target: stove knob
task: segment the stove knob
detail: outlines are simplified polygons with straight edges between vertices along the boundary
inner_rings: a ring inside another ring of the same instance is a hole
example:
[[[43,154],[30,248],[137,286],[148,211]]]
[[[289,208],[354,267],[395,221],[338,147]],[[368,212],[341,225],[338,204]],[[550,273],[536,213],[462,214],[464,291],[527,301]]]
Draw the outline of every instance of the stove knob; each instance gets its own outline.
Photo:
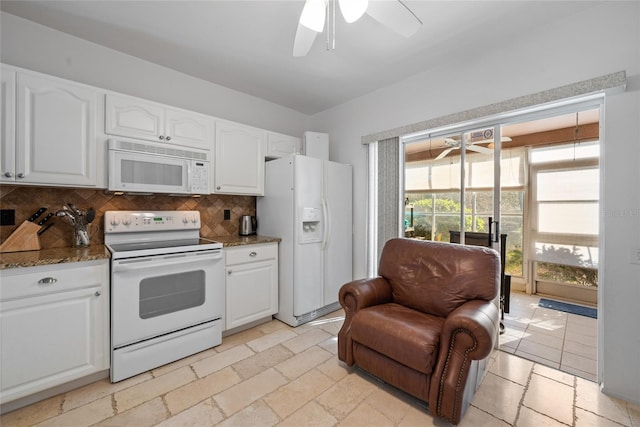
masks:
[[[195,216],[191,218],[191,222],[194,224],[196,224],[198,222],[197,217],[196,218]]]
[[[123,225],[127,226],[131,225],[132,222],[130,218],[124,218],[122,222],[123,224]]]
[[[187,217],[183,217],[182,221],[184,224],[188,224],[189,220]]]
[[[117,217],[112,217],[110,221],[110,224],[115,227],[116,226],[120,224],[120,223]]]

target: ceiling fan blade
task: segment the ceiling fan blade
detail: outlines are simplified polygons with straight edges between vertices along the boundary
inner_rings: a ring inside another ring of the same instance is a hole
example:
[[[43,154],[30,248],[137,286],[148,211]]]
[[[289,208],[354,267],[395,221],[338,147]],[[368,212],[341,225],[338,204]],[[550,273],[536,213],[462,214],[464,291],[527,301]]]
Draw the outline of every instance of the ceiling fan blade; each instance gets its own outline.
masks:
[[[484,140],[474,141],[473,140],[473,144],[494,143],[493,142],[495,141],[492,139],[482,139]],[[509,137],[504,136],[504,137],[501,138],[501,142],[510,142],[513,140]]]
[[[485,154],[493,154],[493,150],[485,147],[480,146],[473,144],[466,146],[467,150]]]
[[[298,25],[294,42],[293,53],[293,57],[302,57],[307,55],[318,33],[314,31],[299,23]]]
[[[451,147],[451,148],[446,149],[439,154],[435,159],[435,160],[439,160],[443,158],[451,152],[454,148],[455,147]]]
[[[407,38],[415,34],[422,24],[413,12],[399,0],[372,0],[369,3],[366,13],[379,22],[397,33]]]

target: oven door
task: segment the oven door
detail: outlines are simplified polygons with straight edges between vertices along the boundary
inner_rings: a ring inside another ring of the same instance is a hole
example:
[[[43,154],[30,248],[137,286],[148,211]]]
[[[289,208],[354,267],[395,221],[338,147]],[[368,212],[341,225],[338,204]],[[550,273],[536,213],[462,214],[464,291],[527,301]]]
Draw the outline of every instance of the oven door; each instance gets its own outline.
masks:
[[[112,260],[111,277],[111,299],[112,347],[116,348],[224,317],[224,268],[221,248],[209,251],[192,252]]]
[[[134,192],[190,194],[189,177],[190,160],[173,157],[154,155],[109,149],[109,158],[108,191]]]

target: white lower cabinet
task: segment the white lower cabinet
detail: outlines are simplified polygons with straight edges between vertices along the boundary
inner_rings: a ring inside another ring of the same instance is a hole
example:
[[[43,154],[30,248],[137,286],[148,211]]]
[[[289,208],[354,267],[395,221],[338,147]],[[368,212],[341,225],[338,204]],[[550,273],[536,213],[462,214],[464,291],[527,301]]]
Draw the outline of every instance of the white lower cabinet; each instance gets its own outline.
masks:
[[[0,270],[2,293],[0,299],[0,326],[1,330],[0,347],[1,360],[0,371],[1,384],[0,403],[9,402],[109,368],[109,275],[108,260],[100,260],[35,267]]]
[[[226,264],[226,303],[225,330],[232,329],[277,313],[278,309],[278,248],[277,243],[268,243],[225,248]]]

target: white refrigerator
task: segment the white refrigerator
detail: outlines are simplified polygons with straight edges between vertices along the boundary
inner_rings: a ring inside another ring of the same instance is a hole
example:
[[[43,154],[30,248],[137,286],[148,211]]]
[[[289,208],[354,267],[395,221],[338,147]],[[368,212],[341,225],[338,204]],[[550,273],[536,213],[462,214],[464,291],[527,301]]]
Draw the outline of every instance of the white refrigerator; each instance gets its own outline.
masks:
[[[294,155],[266,162],[265,170],[265,195],[257,198],[256,214],[259,234],[282,238],[279,247],[279,308],[276,318],[294,327],[312,320],[339,308],[338,293],[341,286],[352,279],[352,166],[300,155]]]

